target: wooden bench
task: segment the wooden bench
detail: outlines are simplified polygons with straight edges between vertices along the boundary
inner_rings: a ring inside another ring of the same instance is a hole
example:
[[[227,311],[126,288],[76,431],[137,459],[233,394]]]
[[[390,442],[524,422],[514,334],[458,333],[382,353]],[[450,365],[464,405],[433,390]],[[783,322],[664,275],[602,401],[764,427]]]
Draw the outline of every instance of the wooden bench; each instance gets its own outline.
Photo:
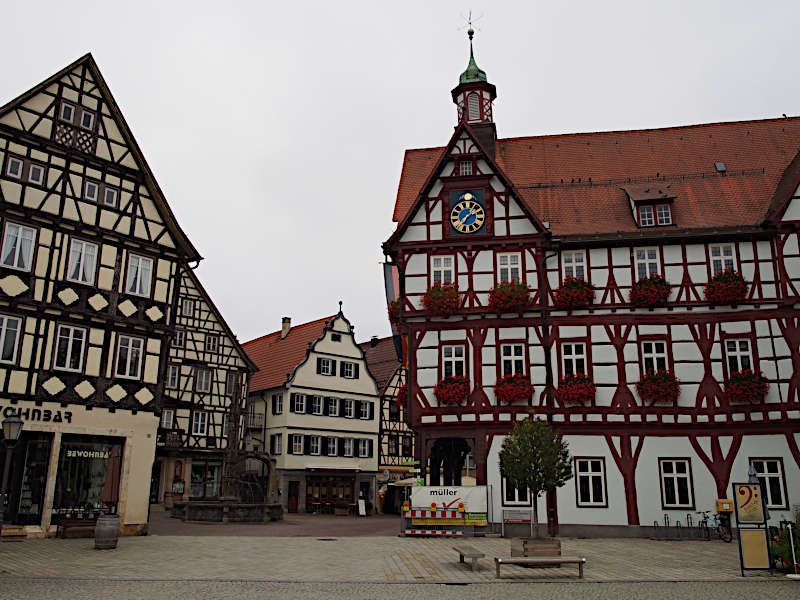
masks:
[[[471,570],[475,571],[478,559],[485,557],[485,554],[471,546],[464,544],[451,547],[459,554],[460,558],[459,562],[464,563],[466,558],[471,558]]]
[[[504,564],[508,564],[526,566],[555,566],[559,567],[563,564],[577,564],[579,571],[579,578],[583,578],[583,567],[587,558],[580,557],[558,556],[552,557],[495,557],[496,571],[496,578],[500,578],[500,566]]]

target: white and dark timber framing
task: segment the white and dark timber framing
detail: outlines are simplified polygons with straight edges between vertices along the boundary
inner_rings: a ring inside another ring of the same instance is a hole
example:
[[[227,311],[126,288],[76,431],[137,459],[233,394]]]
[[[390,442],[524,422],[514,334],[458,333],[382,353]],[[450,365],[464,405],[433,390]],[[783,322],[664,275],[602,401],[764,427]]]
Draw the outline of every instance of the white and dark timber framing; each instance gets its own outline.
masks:
[[[459,483],[464,459],[471,453],[477,465],[477,483],[491,486],[491,514],[497,524],[504,509],[532,506],[526,490],[507,489],[499,474],[498,452],[513,424],[533,408],[564,435],[574,459],[572,481],[539,502],[553,529],[567,535],[580,533],[638,535],[668,514],[673,522],[697,510],[714,510],[714,499],[731,497],[731,481],[746,480],[751,465],[764,483],[773,524],[789,517],[800,502],[800,246],[800,117],[647,130],[498,139],[490,108],[497,92],[471,58],[452,95],[458,111],[458,127],[445,147],[406,151],[393,218],[398,227],[383,247],[399,276],[400,326],[408,354],[409,424],[419,435],[418,455],[432,485]],[[649,405],[638,396],[635,384],[650,365],[667,366],[680,379],[680,396],[674,404]],[[730,372],[750,368],[761,370],[769,380],[769,391],[762,403],[729,403],[724,392]],[[704,298],[705,283],[723,267],[740,271],[748,283],[747,297],[733,305],[712,305]],[[522,313],[497,313],[488,306],[492,286],[512,278],[528,283],[533,302]],[[629,300],[631,287],[641,274],[661,273],[672,286],[666,306],[651,309],[634,307]],[[554,293],[568,275],[584,277],[597,289],[593,306],[567,311],[554,307]],[[585,372],[597,386],[596,398],[588,405],[561,405],[554,392],[565,373]],[[424,309],[423,295],[437,280],[458,283],[460,308],[453,316],[437,318]],[[499,376],[523,372],[536,388],[531,400],[520,405],[498,405],[493,387]],[[470,379],[470,395],[461,406],[439,406],[433,388],[449,372],[462,373]],[[450,213],[467,191],[475,198],[486,221],[471,229]]]

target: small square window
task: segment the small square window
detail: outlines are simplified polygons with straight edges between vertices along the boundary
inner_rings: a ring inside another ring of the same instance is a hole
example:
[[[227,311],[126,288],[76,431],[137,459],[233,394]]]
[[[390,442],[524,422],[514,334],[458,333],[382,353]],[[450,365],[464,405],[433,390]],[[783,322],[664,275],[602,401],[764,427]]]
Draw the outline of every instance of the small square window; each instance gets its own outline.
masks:
[[[35,164],[31,164],[30,169],[29,167],[28,181],[32,183],[39,184],[43,184],[44,174],[44,169],[42,166]]]
[[[334,361],[332,359],[324,358],[319,359],[319,368],[318,370],[319,374],[329,376],[335,375]]]
[[[94,127],[94,113],[84,109],[82,113],[81,118],[80,124],[82,128],[90,130]]]
[[[658,205],[656,208],[657,223],[659,226],[670,225],[672,224],[671,209],[669,205]]]
[[[97,183],[90,181],[86,181],[84,185],[84,199],[94,202],[96,202],[98,195],[99,187]]]
[[[69,123],[73,122],[75,111],[75,107],[72,105],[64,102],[61,106],[61,111],[59,116],[61,120]]]
[[[342,361],[341,366],[341,374],[343,378],[347,378],[349,379],[356,378],[356,365],[353,363]]]
[[[472,163],[471,161],[460,161],[459,166],[459,174],[462,176],[468,176],[473,174]]]
[[[104,188],[103,201],[106,206],[116,207],[118,198],[118,190],[112,188]]]
[[[341,339],[341,334],[337,333],[332,333],[331,338],[332,341],[335,342],[341,342],[342,338]]]
[[[14,178],[18,179],[22,177],[23,167],[24,164],[22,160],[14,157],[9,157],[7,165],[7,175]]]
[[[640,206],[639,209],[639,223],[641,227],[650,227],[655,225],[654,215],[652,206]]]

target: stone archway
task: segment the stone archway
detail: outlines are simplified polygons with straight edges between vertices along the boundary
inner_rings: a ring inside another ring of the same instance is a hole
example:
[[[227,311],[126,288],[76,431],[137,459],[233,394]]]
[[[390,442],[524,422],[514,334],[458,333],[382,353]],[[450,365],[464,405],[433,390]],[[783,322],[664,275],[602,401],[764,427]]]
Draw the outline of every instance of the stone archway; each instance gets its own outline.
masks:
[[[471,451],[469,443],[464,438],[439,438],[434,442],[429,454],[430,486],[449,485],[461,485],[461,479],[462,471],[466,457]]]

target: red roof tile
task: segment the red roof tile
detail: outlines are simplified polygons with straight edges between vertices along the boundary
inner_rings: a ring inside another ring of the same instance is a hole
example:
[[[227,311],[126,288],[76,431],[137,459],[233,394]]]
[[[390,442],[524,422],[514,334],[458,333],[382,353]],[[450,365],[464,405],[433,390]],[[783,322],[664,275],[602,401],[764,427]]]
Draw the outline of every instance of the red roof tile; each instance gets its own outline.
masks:
[[[497,142],[497,162],[531,211],[543,221],[549,221],[552,234],[560,236],[638,232],[623,187],[644,183],[667,181],[674,196],[674,220],[679,229],[757,226],[764,220],[777,185],[784,171],[800,149],[800,117],[710,124],[658,129],[558,135],[502,139]],[[407,150],[394,211],[394,221],[402,221],[415,202],[427,178],[441,156],[443,148]],[[726,163],[726,175],[716,172],[715,162]]]
[[[377,344],[373,347],[371,342],[366,342],[359,344],[366,356],[367,364],[371,374],[375,378],[379,393],[383,393],[386,387],[397,369],[401,364],[397,356],[392,336],[379,339]]]
[[[326,322],[330,322],[337,316],[335,315],[292,327],[286,337],[282,340],[280,330],[244,343],[242,346],[259,371],[253,374],[250,380],[249,391],[258,391],[283,385],[287,380],[287,373],[291,373],[304,359],[309,346],[307,342],[314,342],[322,336]]]

